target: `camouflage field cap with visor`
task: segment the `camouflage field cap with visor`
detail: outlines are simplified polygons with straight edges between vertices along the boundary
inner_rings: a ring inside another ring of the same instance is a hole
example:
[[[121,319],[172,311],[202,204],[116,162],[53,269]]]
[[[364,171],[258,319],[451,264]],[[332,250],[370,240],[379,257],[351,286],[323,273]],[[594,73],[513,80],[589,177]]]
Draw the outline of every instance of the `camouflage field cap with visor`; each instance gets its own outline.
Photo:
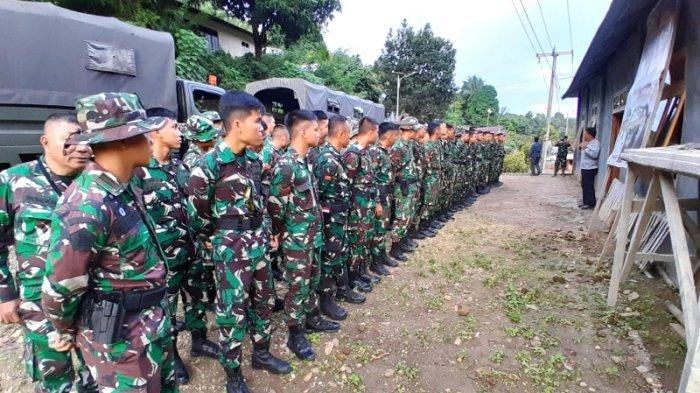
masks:
[[[415,117],[408,116],[404,118],[399,122],[399,126],[401,130],[417,131],[422,128],[421,124],[420,123]]]
[[[359,133],[359,122],[356,118],[352,118],[350,119],[349,120],[350,130],[349,137],[351,138],[355,136]]]
[[[203,117],[212,122],[217,122],[221,121],[221,119],[220,114],[216,111],[206,111],[201,114]]]
[[[119,92],[120,93],[102,93],[82,98],[76,102],[76,113],[78,122],[80,126],[80,132],[73,134],[65,143],[69,145],[82,144],[88,144],[92,145],[126,139],[162,128],[166,124],[166,119],[162,117],[148,117],[140,101],[139,97],[135,94]]]
[[[201,115],[192,115],[187,120],[184,130],[184,135],[187,139],[202,142],[208,142],[215,139],[219,134],[219,129],[216,128],[210,120]]]

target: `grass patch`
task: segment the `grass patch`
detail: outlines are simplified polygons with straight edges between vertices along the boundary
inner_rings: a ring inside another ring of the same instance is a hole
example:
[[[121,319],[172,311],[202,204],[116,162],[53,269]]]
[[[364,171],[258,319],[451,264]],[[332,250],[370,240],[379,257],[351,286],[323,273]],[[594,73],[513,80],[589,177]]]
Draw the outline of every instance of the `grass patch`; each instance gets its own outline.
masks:
[[[498,349],[491,352],[489,357],[490,361],[496,364],[500,364],[504,361],[505,357],[505,353],[502,349]]]
[[[416,367],[409,366],[408,364],[402,361],[395,365],[395,370],[396,374],[403,377],[407,380],[413,382],[418,378],[420,370]]]

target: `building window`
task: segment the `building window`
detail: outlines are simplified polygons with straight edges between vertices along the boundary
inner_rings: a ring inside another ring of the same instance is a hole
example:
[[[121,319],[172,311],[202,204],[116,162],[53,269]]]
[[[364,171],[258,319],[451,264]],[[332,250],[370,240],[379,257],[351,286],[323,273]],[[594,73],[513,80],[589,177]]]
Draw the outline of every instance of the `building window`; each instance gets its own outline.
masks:
[[[250,47],[249,43],[248,43],[244,41],[241,42],[241,43],[243,47],[248,48]]]
[[[212,51],[216,51],[220,50],[220,48],[218,32],[214,30],[203,27],[200,27],[200,32],[206,40],[208,49]]]

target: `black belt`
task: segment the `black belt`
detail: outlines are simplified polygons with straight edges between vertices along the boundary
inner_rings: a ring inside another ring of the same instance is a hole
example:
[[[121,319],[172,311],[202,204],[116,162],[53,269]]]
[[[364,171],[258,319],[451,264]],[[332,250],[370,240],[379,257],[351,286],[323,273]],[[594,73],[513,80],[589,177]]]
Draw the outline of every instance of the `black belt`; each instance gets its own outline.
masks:
[[[348,203],[344,203],[340,202],[338,203],[334,203],[323,205],[323,209],[329,211],[326,213],[332,213],[345,212],[350,208],[350,204]]]
[[[157,288],[146,290],[105,292],[101,291],[93,291],[95,304],[103,300],[108,300],[113,302],[122,304],[126,312],[134,312],[150,308],[159,305],[167,290],[167,286],[162,286]]]
[[[263,222],[263,214],[259,214],[253,217],[235,218],[222,218],[218,220],[217,225],[218,229],[231,230],[244,231],[251,230],[255,230],[261,227]]]

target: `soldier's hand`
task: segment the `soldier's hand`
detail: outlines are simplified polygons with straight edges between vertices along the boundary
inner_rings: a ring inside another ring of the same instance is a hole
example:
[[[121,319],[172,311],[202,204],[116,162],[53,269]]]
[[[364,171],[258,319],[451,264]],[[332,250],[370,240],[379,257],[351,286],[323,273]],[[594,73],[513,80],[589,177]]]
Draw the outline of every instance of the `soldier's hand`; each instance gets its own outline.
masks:
[[[275,251],[278,249],[279,245],[279,237],[275,236],[271,236],[270,243],[270,249],[271,251]]]
[[[49,341],[49,346],[53,349],[59,352],[65,352],[69,351],[74,348],[74,343],[70,341],[66,341],[62,340],[59,337]]]
[[[21,319],[17,311],[20,303],[18,299],[8,301],[6,302],[0,303],[0,323],[5,324],[11,324],[20,323]]]
[[[377,204],[375,208],[375,213],[377,217],[382,217],[383,215],[383,207],[381,204]]]

